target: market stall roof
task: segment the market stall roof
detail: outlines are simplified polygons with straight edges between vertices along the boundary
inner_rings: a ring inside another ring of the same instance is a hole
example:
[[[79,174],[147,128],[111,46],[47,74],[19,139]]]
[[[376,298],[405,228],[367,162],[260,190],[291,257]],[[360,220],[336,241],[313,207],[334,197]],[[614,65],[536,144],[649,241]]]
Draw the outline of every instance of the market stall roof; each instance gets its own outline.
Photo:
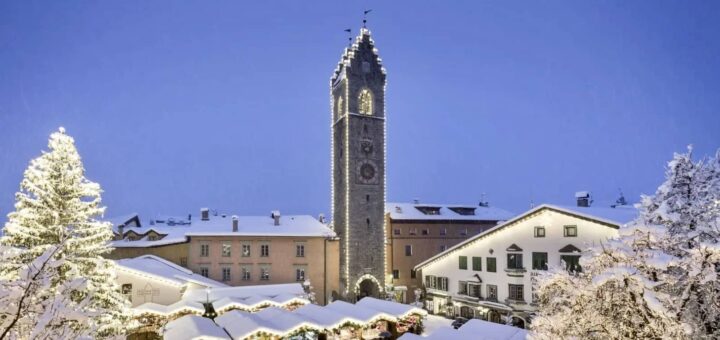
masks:
[[[226,340],[230,339],[227,333],[210,319],[194,315],[188,315],[170,322],[164,327],[163,335],[165,339],[184,340]]]
[[[495,323],[477,319],[472,319],[456,330],[450,327],[442,327],[437,329],[430,334],[422,336],[414,334],[407,333],[400,337],[399,340],[462,340],[466,339],[487,340],[524,340],[528,335],[528,331],[524,329],[502,324]]]
[[[428,313],[423,309],[410,305],[397,303],[390,301],[377,299],[370,297],[366,297],[357,302],[355,306],[360,306],[383,312],[394,316],[397,318],[403,318],[413,314],[425,315]]]

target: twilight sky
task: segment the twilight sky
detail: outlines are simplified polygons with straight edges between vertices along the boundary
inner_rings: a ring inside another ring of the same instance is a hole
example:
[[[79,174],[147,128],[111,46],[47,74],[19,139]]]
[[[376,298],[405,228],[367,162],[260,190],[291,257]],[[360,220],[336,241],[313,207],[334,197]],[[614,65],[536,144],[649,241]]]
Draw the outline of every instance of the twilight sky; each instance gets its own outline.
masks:
[[[89,178],[102,184],[108,216],[130,213],[196,214],[203,205],[236,214],[264,215],[277,208],[285,214],[327,214],[330,208],[330,128],[329,79],[347,41],[346,27],[358,32],[363,9],[372,8],[369,25],[388,72],[388,200],[476,204],[484,192],[490,204],[520,213],[533,201],[572,204],[575,190],[591,190],[600,206],[615,200],[619,187],[632,202],[642,193],[652,193],[663,178],[664,164],[674,153],[693,143],[697,156],[711,154],[720,144],[720,1],[653,1],[529,2],[307,1],[263,2],[86,1],[0,2],[0,217],[13,209],[14,195],[28,162],[46,148],[48,135],[62,125],[75,137]]]

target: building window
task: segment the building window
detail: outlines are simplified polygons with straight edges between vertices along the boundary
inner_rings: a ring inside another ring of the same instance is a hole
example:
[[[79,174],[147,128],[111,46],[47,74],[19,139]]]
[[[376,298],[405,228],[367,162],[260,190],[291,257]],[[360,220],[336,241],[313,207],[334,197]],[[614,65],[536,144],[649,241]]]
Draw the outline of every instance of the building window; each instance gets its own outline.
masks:
[[[410,275],[411,279],[416,279],[416,271],[412,269],[410,271]]]
[[[247,281],[251,280],[251,271],[249,267],[242,267],[241,272],[243,281]]]
[[[260,280],[266,281],[270,279],[270,267],[265,266],[260,268],[261,269],[260,276]]]
[[[395,228],[393,232],[395,236],[396,235],[401,235],[401,230],[399,228]]]
[[[444,291],[448,291],[448,281],[449,281],[447,277],[437,277],[437,289],[440,290]]]
[[[261,246],[261,252],[260,256],[263,257],[268,257],[269,255],[269,246],[268,244],[264,244],[262,245]]]
[[[200,271],[201,276],[205,277],[209,277],[209,269],[206,267],[202,267],[201,266]]]
[[[306,269],[304,268],[296,268],[296,281],[300,282],[305,281],[305,273]]]
[[[123,284],[121,287],[121,293],[126,297],[129,302],[132,302],[132,284]]]
[[[459,256],[459,269],[463,270],[467,270],[467,256]]]
[[[399,279],[399,270],[394,269],[392,272],[393,276],[393,279]]]
[[[487,270],[489,272],[496,272],[496,258],[492,257],[488,257],[486,258]]]
[[[157,240],[157,236],[155,235],[149,235],[148,238],[149,241],[155,241]]]
[[[405,245],[405,256],[412,256],[412,245]]]
[[[230,257],[231,255],[231,243],[229,242],[223,242],[222,245],[222,256],[225,257]]]
[[[425,287],[428,288],[435,288],[436,282],[436,277],[431,275],[427,275],[429,276],[425,276]]]
[[[296,257],[305,257],[305,245],[303,244],[296,244]]]
[[[344,105],[343,98],[342,96],[338,96],[337,102],[336,100],[337,106],[336,111],[338,115],[338,117],[342,117],[344,114]]]
[[[524,285],[509,284],[509,299],[512,300],[520,301],[524,301],[523,286]]]
[[[487,298],[488,300],[497,301],[497,286],[488,284],[487,287]]]
[[[231,279],[231,268],[227,267],[223,267],[222,270],[222,281],[225,282],[229,282]]]
[[[184,267],[187,267],[187,259],[188,261],[187,257],[181,257],[180,260],[180,265]]]
[[[564,226],[564,236],[567,237],[576,237],[577,235],[577,226],[571,225],[567,225],[569,226]]]
[[[443,236],[447,235],[447,228],[444,228],[440,229],[440,235]]]
[[[430,233],[429,229],[423,229],[422,231],[422,235],[429,235],[429,231]]]
[[[545,237],[545,227],[541,226],[538,226],[534,227],[534,237],[538,238],[541,237]]]
[[[417,235],[417,228],[412,228],[409,230],[409,234],[412,235]]]
[[[447,246],[445,245],[441,245],[440,247],[440,251],[442,252],[446,250],[447,248]]]
[[[510,269],[523,269],[522,256],[522,254],[516,254],[511,253],[507,254],[507,268]]]
[[[441,207],[429,206],[416,206],[415,208],[421,212],[426,215],[440,215],[440,211]]]
[[[481,271],[482,269],[482,257],[472,257],[472,263],[473,271]]]
[[[208,257],[209,255],[209,245],[207,244],[201,244],[200,255],[202,257]]]
[[[535,270],[547,270],[548,254],[545,252],[533,252],[532,255],[532,269]]]
[[[582,269],[579,262],[581,256],[577,255],[561,255],[561,260],[565,263],[566,267],[567,270],[571,272],[580,272],[583,270]]]
[[[461,236],[467,236],[468,234],[468,228],[465,228],[461,230],[460,233]]]
[[[458,284],[458,294],[463,295],[468,295],[467,288],[467,282],[463,281],[459,281]]]
[[[481,295],[481,284],[469,283],[468,284],[468,289],[467,287],[468,293],[468,295],[474,297],[479,298],[483,297]]]
[[[363,89],[360,94],[358,99],[359,105],[359,113],[367,115],[373,115],[373,102],[372,95],[369,89]]]
[[[242,247],[242,251],[241,256],[244,257],[250,257],[251,255],[251,245],[249,244],[243,244]]]

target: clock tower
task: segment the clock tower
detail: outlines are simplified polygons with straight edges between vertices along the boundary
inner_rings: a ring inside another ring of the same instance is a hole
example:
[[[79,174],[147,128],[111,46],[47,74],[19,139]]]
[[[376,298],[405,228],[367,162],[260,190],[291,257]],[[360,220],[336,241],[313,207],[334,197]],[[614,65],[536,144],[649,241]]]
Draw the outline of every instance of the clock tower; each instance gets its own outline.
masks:
[[[376,49],[369,30],[363,27],[352,45],[346,48],[330,81],[332,145],[332,225],[340,240],[340,278],[341,294],[350,299],[366,296],[378,296],[384,289],[386,271],[385,266],[385,220],[384,216],[386,167],[385,162],[385,134],[386,130],[385,103],[386,72]]]

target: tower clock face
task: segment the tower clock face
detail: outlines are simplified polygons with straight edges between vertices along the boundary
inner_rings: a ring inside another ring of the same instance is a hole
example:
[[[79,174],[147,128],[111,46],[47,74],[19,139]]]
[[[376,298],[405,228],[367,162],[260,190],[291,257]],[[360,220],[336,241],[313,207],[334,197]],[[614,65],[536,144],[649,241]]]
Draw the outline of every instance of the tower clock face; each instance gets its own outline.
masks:
[[[373,184],[377,182],[377,166],[372,161],[368,160],[364,160],[359,163],[357,168],[358,178],[359,182],[365,184]]]

